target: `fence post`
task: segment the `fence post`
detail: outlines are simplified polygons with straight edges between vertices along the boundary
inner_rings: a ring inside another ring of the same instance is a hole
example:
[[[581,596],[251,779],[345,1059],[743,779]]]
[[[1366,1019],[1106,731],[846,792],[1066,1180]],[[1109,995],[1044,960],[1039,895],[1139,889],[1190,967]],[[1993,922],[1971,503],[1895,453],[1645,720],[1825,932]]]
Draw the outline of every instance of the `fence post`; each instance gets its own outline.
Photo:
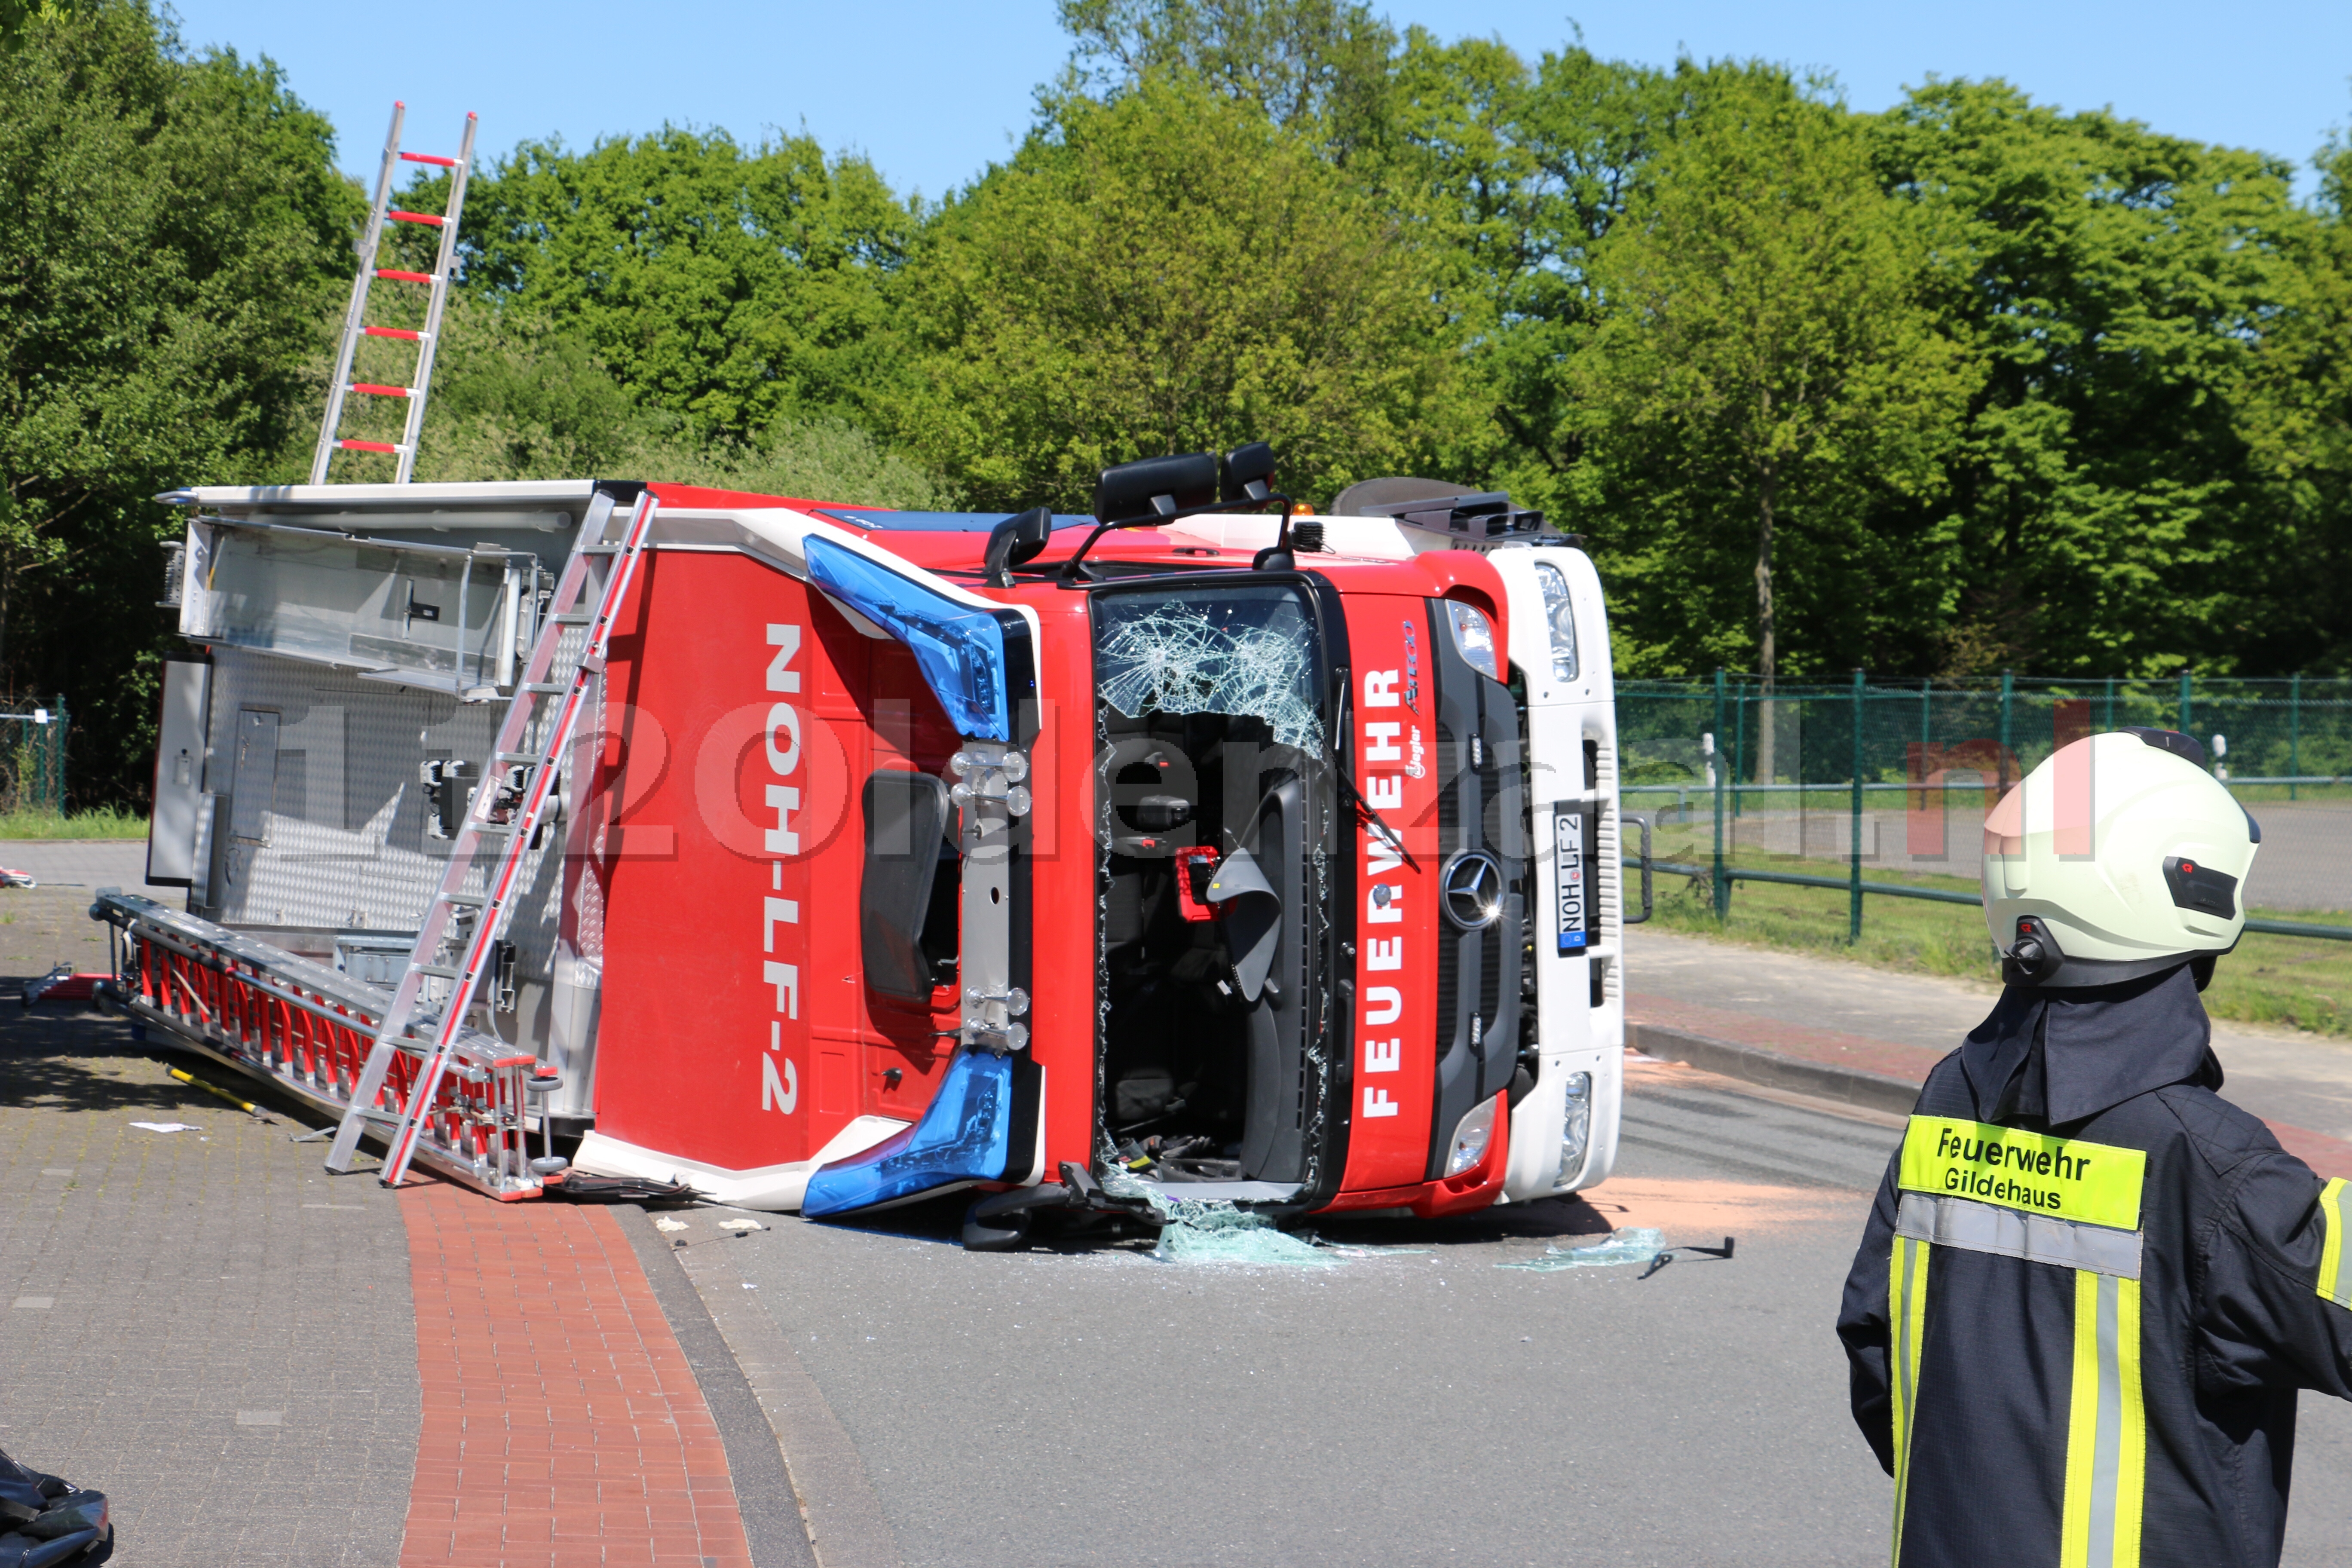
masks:
[[[1740,691],[1733,700],[1735,705],[1734,722],[1736,730],[1735,745],[1732,761],[1731,807],[1733,816],[1737,818],[1741,814],[1742,799],[1738,787],[1738,776],[1745,761],[1745,723],[1748,707],[1744,680]]]
[[[2116,711],[2115,708],[2116,679],[2111,675],[2105,680],[2105,719],[2103,729],[2112,732],[2116,728]]]
[[[1864,792],[1864,787],[1865,689],[1865,672],[1859,668],[1853,671],[1851,846],[1849,890],[1850,894],[1850,942],[1858,942],[1862,932],[1864,895],[1862,886],[1862,829]]]
[[[2005,794],[2009,786],[2007,772],[2011,753],[2011,716],[2014,684],[2013,669],[2004,669],[2002,673],[1999,711],[1999,731],[1998,741],[2000,751],[1997,767],[2000,792]]]
[[[2178,730],[2184,735],[2190,734],[2193,722],[2192,705],[2192,674],[2185,669],[2179,678]]]
[[[1714,843],[1712,892],[1716,916],[1719,922],[1727,919],[1729,888],[1726,877],[1725,854],[1725,796],[1728,762],[1723,748],[1726,689],[1725,672],[1719,666],[1715,674],[1715,719],[1716,753],[1714,772]]]
[[[2290,699],[2290,758],[2287,771],[2291,779],[2301,774],[2299,758],[2301,672],[2297,672],[2291,678]],[[2289,787],[2291,802],[2298,798],[2298,786],[2291,782]]]
[[[51,726],[50,768],[51,772],[51,810],[60,818],[64,816],[65,789],[65,752],[68,714],[66,696],[60,693],[56,696]]]

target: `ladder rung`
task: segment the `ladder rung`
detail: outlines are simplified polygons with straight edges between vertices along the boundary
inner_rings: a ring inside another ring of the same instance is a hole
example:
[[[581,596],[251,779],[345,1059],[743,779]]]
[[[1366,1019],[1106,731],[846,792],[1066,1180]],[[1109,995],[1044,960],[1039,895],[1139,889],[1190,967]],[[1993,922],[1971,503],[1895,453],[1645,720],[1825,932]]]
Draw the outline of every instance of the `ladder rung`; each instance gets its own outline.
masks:
[[[336,444],[341,449],[394,454],[406,450],[405,444],[397,444],[352,439],[341,439]]]
[[[467,825],[478,833],[488,836],[500,836],[512,837],[516,832],[516,828],[510,825],[486,823],[475,823]]]
[[[494,754],[494,763],[520,763],[535,766],[542,764],[546,759],[538,753],[499,752]]]
[[[366,395],[409,398],[416,396],[415,388],[381,384],[352,383],[349,387],[350,391]]]
[[[431,284],[437,280],[437,275],[389,268],[376,268],[375,275],[378,279]]]
[[[453,158],[404,151],[398,155],[404,161],[452,168],[458,166],[458,160]]]
[[[548,617],[552,624],[569,626],[592,624],[597,617],[594,613],[575,611],[558,614]]]
[[[463,972],[455,967],[436,964],[416,964],[415,968],[418,973],[439,978],[457,979],[462,977]]]
[[[485,896],[457,892],[449,892],[438,895],[442,901],[477,908],[486,907],[488,901]]]
[[[425,341],[428,334],[418,331],[368,325],[361,329],[365,335],[418,342]]]
[[[392,220],[436,226],[446,226],[446,218],[442,216],[417,213],[396,209],[387,209],[385,216]]]
[[[580,546],[578,552],[586,555],[613,555],[621,553],[625,547],[617,544],[596,543]]]
[[[566,692],[571,689],[568,682],[530,682],[521,684],[518,689],[522,692],[535,694],[559,694]]]

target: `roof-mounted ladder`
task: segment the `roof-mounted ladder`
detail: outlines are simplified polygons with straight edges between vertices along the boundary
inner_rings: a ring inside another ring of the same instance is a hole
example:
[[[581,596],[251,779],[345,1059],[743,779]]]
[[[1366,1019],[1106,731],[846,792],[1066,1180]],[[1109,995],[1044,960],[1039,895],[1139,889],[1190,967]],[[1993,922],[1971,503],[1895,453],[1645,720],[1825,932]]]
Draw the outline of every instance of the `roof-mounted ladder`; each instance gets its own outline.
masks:
[[[362,1131],[372,1121],[387,1129],[389,1145],[380,1179],[388,1186],[401,1183],[420,1138],[436,1139],[441,1078],[499,934],[511,917],[530,842],[546,811],[562,758],[603,669],[614,622],[634,580],[656,504],[650,491],[639,495],[616,539],[608,536],[616,509],[612,495],[600,491],[589,506],[539,635],[453,841],[447,862],[328,1156],[329,1170],[347,1171]],[[427,982],[446,983],[446,994],[428,1032],[409,1033],[412,1020],[421,1025]],[[392,1072],[394,1061],[404,1054],[420,1058],[413,1071]]]
[[[401,151],[405,104],[395,101],[370,217],[359,247],[357,268],[309,483],[325,484],[331,459],[337,450],[384,453],[396,458],[395,484],[411,481],[454,259],[458,227],[475,143],[478,116],[467,113],[459,153],[455,158]],[[351,394],[406,399],[405,432],[398,443],[338,437],[347,397]],[[449,169],[451,184],[445,212],[437,215],[404,211],[390,205],[394,166],[403,161]],[[437,258],[430,274],[376,267],[384,222],[408,223],[440,229]],[[416,362],[409,385],[352,382],[356,346],[364,335],[415,343]],[[377,279],[425,286],[429,289],[422,331],[368,324],[365,316],[372,281]]]

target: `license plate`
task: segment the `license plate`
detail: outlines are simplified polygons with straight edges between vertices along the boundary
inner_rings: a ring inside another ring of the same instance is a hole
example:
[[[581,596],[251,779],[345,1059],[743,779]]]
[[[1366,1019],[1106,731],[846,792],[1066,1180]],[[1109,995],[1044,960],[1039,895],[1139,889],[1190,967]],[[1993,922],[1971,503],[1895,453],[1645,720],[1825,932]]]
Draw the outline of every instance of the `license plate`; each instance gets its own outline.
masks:
[[[1581,814],[1572,807],[1559,810],[1555,815],[1554,864],[1557,875],[1558,902],[1558,952],[1563,956],[1581,953],[1590,942],[1586,916],[1588,890],[1585,884]]]

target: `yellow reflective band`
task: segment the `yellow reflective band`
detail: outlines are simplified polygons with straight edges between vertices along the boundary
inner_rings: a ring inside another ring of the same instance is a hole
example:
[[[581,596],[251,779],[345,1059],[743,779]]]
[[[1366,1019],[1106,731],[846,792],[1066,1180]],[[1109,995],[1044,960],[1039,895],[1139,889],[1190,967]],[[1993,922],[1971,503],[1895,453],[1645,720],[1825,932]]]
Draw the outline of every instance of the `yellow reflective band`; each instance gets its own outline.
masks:
[[[2072,1387],[2059,1568],[2138,1568],[2145,1499],[2146,1425],[2140,1367],[2140,1282],[2086,1271],[2076,1274]]]
[[[1958,1196],[2082,1223],[2137,1231],[2147,1155],[2143,1151],[2058,1137],[1962,1120],[1911,1116],[1900,1161],[1898,1184],[1905,1190]]]
[[[2322,1258],[2316,1282],[2316,1294],[2341,1306],[2352,1307],[2352,1300],[2347,1300],[2341,1284],[2344,1226],[2342,1198],[2347,1184],[2344,1178],[2327,1180],[2319,1197],[2325,1233]]]
[[[1889,1285],[1890,1362],[1889,1370],[1895,1458],[1895,1503],[1891,1562],[1900,1567],[1909,1454],[1922,1346],[1930,1243],[1897,1235],[1892,1242]]]

